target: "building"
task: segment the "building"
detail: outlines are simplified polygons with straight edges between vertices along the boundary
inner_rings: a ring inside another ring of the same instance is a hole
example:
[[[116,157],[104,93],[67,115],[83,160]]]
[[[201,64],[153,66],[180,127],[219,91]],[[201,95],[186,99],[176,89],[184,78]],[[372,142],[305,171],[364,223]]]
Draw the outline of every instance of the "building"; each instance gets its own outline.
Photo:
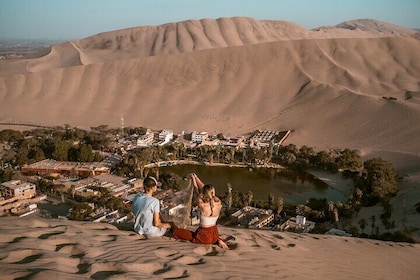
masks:
[[[225,140],[221,141],[221,145],[226,146],[233,147],[237,149],[246,146],[244,145],[245,139],[244,137],[232,137],[234,138],[229,138]]]
[[[272,223],[274,219],[274,214],[272,210],[263,209],[247,206],[246,206],[231,215],[232,221],[236,223],[241,225],[245,225],[250,228],[262,228]]]
[[[154,134],[152,133],[147,133],[145,134],[140,136],[137,140],[137,146],[140,147],[147,147],[153,144],[154,138]]]
[[[219,146],[220,144],[220,140],[218,139],[213,139],[211,140],[210,139],[202,141],[200,145],[203,146]]]
[[[57,161],[49,159],[46,159],[41,161],[28,165],[23,166],[21,170],[24,173],[33,172],[39,174],[62,174],[73,175],[71,174],[80,175],[87,175],[110,174],[110,168],[99,162],[88,162],[84,163],[78,162],[73,162]]]
[[[208,132],[198,132],[200,133],[193,132],[191,136],[191,140],[196,143],[201,143],[207,139],[209,135],[208,136]]]
[[[162,130],[159,134],[159,144],[162,145],[166,144],[167,143],[173,139],[173,131],[171,130]]]
[[[250,142],[253,143],[252,145],[259,148],[268,147],[271,145],[269,144],[275,145],[273,146],[281,145],[290,134],[291,132],[290,130],[286,131],[282,131],[280,132],[278,131],[264,130],[257,133],[252,137],[251,136]]]
[[[298,215],[295,217],[293,217],[288,220],[280,226],[280,230],[283,231],[287,231],[300,232],[307,233],[312,230],[315,226],[315,222],[310,221],[306,220],[306,217]]]
[[[103,188],[107,189],[112,196],[116,197],[120,197],[128,195],[129,193],[139,191],[143,185],[141,180],[129,179],[122,177],[110,174],[101,174],[99,175],[80,180],[76,182],[72,182],[71,185],[73,185],[75,190],[78,195],[83,196],[94,196],[99,194],[98,189]]]
[[[1,196],[5,197],[6,198],[19,198],[23,199],[30,198],[36,196],[36,188],[35,184],[18,180],[14,180],[6,182],[5,182],[1,184],[0,188]]]
[[[183,145],[186,148],[191,148],[196,147],[197,143],[192,142],[192,141],[187,139],[183,137],[177,137],[175,141],[175,143],[179,143]]]

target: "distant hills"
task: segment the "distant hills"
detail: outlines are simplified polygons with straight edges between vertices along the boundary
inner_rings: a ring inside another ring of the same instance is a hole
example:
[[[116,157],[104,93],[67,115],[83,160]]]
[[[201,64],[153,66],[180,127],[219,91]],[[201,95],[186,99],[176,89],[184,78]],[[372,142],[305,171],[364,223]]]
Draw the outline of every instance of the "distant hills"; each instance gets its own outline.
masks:
[[[239,17],[229,18],[191,20],[174,23],[169,23],[157,26],[145,26],[113,31],[102,33],[83,39],[71,41],[56,45],[50,50],[50,54],[41,61],[37,61],[28,65],[30,71],[39,71],[53,64],[58,68],[79,65],[85,65],[123,59],[183,53],[211,49],[259,44],[278,41],[312,39],[341,38],[363,38],[397,36],[416,36],[416,31],[392,24],[376,20],[366,19],[347,21],[334,26],[321,27],[309,30],[295,23],[284,21],[269,21],[265,20],[259,21],[251,18]],[[45,56],[47,52],[43,51],[36,56]]]
[[[0,59],[13,59],[30,58],[37,57],[45,55],[49,53],[49,48],[53,45],[61,43],[61,41],[49,40],[35,39],[37,40],[17,39],[0,39]]]

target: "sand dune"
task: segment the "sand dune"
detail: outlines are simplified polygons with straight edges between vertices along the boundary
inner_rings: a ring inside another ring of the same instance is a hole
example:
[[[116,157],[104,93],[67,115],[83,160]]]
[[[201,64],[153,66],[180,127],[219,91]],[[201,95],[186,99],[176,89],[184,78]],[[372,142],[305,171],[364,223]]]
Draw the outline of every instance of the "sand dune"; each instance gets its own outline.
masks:
[[[367,38],[397,36],[415,36],[415,31],[388,23],[369,19],[349,21],[334,26],[321,27],[310,30],[291,22],[281,21],[256,20],[251,18],[241,17],[228,18],[193,20],[154,26],[146,26],[113,31],[98,34],[84,39],[76,40],[53,46],[50,53],[39,59],[28,59],[9,62],[6,67],[0,63],[0,74],[35,72],[56,68],[63,68],[71,66],[99,63],[124,59],[173,54],[236,46],[252,45],[262,43],[289,40],[340,38]]]
[[[0,218],[0,272],[3,279],[44,279],[52,277],[58,279],[144,279],[176,279],[180,278],[203,279],[280,279],[285,278],[306,279],[417,279],[420,272],[417,262],[420,257],[420,248],[418,244],[397,243],[326,235],[311,235],[266,231],[249,230],[220,227],[220,231],[223,236],[234,234],[236,240],[230,242],[230,250],[224,250],[216,246],[198,245],[174,240],[166,237],[156,239],[142,240],[140,236],[131,231],[122,231],[108,224],[97,223],[71,222],[63,220],[32,218]]]
[[[331,147],[345,147],[369,150],[381,150],[399,153],[419,154],[420,122],[420,41],[412,37],[415,31],[383,22],[371,20],[360,20],[345,22],[336,26],[308,30],[296,24],[282,21],[261,21],[241,17],[235,18],[207,19],[134,28],[103,33],[91,37],[54,46],[46,56],[27,60],[0,62],[0,121],[51,125],[94,126],[105,124],[116,127],[120,125],[120,116],[124,116],[126,126],[145,126],[157,129],[190,130],[222,132],[228,135],[244,134],[256,129],[294,130],[289,141],[298,145],[309,145],[321,149]]]
[[[146,126],[154,128],[168,128],[176,131],[187,130],[201,130],[231,134],[245,133],[257,129],[295,129],[291,141],[296,143],[317,146],[323,145],[359,147],[418,153],[420,149],[416,142],[420,134],[419,85],[420,69],[420,41],[411,38],[389,37],[388,38],[307,40],[283,41],[253,45],[223,48],[171,55],[156,56],[48,70],[26,74],[0,76],[1,121],[35,122],[50,125],[67,123],[74,126],[93,126],[104,124],[118,126],[122,114],[127,126]],[[398,100],[383,99],[390,97]],[[306,117],[309,111],[312,117]]]

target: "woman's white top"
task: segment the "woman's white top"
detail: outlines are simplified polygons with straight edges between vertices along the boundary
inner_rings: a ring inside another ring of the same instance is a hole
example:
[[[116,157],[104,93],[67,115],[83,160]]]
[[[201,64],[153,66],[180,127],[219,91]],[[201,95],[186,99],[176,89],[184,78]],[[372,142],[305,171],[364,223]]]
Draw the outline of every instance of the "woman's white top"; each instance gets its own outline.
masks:
[[[211,217],[201,216],[200,214],[200,226],[202,226],[207,227],[216,225],[217,219],[218,221],[218,216],[209,216]]]

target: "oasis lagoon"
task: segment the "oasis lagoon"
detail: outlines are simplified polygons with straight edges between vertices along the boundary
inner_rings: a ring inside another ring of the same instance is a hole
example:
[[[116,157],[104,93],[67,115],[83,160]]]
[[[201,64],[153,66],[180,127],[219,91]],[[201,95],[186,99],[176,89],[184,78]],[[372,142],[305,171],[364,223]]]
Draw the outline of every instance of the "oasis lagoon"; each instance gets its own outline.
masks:
[[[278,197],[282,197],[285,203],[294,204],[305,203],[307,199],[312,198],[320,199],[324,198],[335,202],[340,201],[344,202],[348,200],[344,195],[310,174],[306,173],[299,173],[285,169],[263,168],[250,169],[238,167],[220,166],[190,165],[173,165],[175,166],[159,167],[160,174],[165,173],[172,172],[182,177],[186,177],[190,173],[196,173],[204,183],[210,183],[214,185],[218,196],[225,196],[227,192],[227,184],[231,185],[233,191],[246,193],[248,191],[252,191],[254,200],[267,200],[268,195],[272,193],[277,201]]]

